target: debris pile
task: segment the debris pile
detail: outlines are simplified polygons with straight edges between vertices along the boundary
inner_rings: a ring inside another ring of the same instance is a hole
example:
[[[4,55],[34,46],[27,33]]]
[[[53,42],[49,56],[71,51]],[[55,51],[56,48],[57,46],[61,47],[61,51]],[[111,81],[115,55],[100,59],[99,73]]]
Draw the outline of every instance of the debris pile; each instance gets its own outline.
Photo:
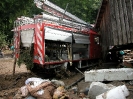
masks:
[[[130,92],[129,92],[127,87],[126,84],[119,85],[107,84],[101,82],[108,81],[121,81],[128,80],[132,85],[133,75],[133,69],[131,68],[118,68],[116,69],[104,69],[85,71],[84,73],[84,77],[83,77],[75,82],[68,86],[62,81],[60,80],[53,80],[37,78],[35,77],[29,78],[25,81],[25,85],[21,87],[15,95],[13,99],[126,99],[126,97],[130,95]],[[84,79],[87,86],[86,88],[81,90],[78,86],[74,85],[77,84],[82,80]]]
[[[64,82],[63,81],[55,80],[46,80],[39,78],[31,77],[33,78],[29,78],[25,81],[25,85],[20,88],[16,94],[13,99],[24,99],[22,98],[29,99],[59,99],[57,98],[63,99],[68,97],[66,93],[65,86]]]
[[[110,84],[106,84],[99,82],[92,82],[89,89],[90,89],[88,93],[88,95],[89,95],[91,99],[95,99],[96,97],[97,96],[112,89],[116,87]]]
[[[126,99],[126,98],[129,94],[129,92],[126,86],[124,85],[120,86],[119,86],[108,91],[103,93],[104,94],[101,94],[97,96],[96,95],[96,99]]]
[[[124,50],[125,54],[126,53],[123,57],[123,61],[131,62],[133,59],[133,51],[131,50]]]
[[[111,84],[105,84],[100,82],[115,81],[130,81],[130,83],[133,79],[133,69],[131,68],[118,68],[116,69],[102,69],[94,70],[86,71],[84,72],[85,76],[85,82],[92,82],[89,89],[88,95],[90,99],[126,99],[126,97],[130,95],[130,94],[126,85],[125,84],[117,86],[115,86]]]
[[[90,89],[88,93],[88,94],[90,98],[91,99],[126,99],[126,98],[129,94],[129,92],[126,86],[124,85],[119,86],[117,87],[110,84],[106,84],[99,82],[92,82],[91,86],[90,84]]]

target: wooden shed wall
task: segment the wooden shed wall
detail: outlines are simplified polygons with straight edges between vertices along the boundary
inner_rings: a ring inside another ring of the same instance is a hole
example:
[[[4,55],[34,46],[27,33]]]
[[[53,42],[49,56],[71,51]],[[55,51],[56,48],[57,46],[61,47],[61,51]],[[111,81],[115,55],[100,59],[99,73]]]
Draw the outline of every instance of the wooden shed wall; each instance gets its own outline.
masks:
[[[118,45],[123,45],[131,43],[133,43],[133,0],[103,0],[101,7],[101,8],[98,15],[97,20],[95,27],[96,28],[100,30],[102,46],[103,46],[103,49],[105,49],[109,46]]]

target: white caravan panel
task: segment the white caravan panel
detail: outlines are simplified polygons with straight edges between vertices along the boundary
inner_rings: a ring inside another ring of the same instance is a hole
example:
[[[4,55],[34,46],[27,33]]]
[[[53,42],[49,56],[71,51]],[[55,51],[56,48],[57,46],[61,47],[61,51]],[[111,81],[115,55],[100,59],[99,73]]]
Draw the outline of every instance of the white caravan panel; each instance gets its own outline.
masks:
[[[34,35],[34,29],[30,29],[28,30],[22,30],[21,33],[21,40],[24,48],[25,47],[30,47],[32,45],[30,44],[34,42],[33,33]]]
[[[75,43],[84,44],[90,44],[89,37],[88,35],[85,35],[73,33],[74,38],[75,42]]]
[[[72,42],[72,34],[69,32],[65,31],[61,31],[59,30],[46,27],[45,28],[45,39],[49,40],[58,41],[68,42]]]

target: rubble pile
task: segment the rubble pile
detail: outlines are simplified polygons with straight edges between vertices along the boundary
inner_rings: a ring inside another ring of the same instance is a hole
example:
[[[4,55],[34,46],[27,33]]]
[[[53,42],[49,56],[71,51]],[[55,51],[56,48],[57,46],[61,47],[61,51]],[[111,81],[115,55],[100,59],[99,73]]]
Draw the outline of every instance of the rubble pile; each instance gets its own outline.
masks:
[[[20,88],[19,89],[16,93],[13,99],[127,99],[127,98],[130,94],[130,93],[126,85],[124,84],[116,86],[117,85],[110,84],[106,84],[102,82],[97,81],[87,82],[86,83],[88,87],[82,90],[78,89],[78,87],[76,86],[72,86],[71,88],[67,89],[68,88],[63,81],[59,80],[54,80],[44,79],[33,77],[32,78],[28,78],[25,82],[25,85]]]
[[[123,61],[131,61],[133,58],[133,51],[131,50],[125,50],[123,51],[127,54],[123,56]]]
[[[51,80],[51,81],[47,79],[43,79],[34,77],[30,78],[29,78],[25,81],[25,85],[20,88],[16,94],[13,99],[22,99],[20,98],[29,99],[59,99],[57,98],[63,99],[68,97],[66,93],[65,86],[64,82],[63,81],[55,80]]]
[[[90,97],[90,99],[126,99],[126,98],[129,94],[129,92],[126,86],[124,85],[118,86],[114,86],[110,84],[106,84],[99,82],[92,82],[92,84],[91,84],[89,93],[88,93]]]
[[[115,69],[101,69],[86,71],[84,72],[85,76],[85,82],[92,82],[89,89],[88,95],[90,99],[129,99],[127,98],[130,94],[130,93],[127,87],[124,83],[121,85],[116,86],[112,84],[105,84],[100,82],[119,81],[119,82],[122,81],[129,81],[129,82],[131,86],[132,86],[132,83],[131,83],[133,79],[133,69],[131,68],[115,68],[117,69],[113,68]]]
[[[125,54],[126,53],[123,57],[123,61],[122,65],[125,67],[129,68],[133,68],[132,63],[133,65],[133,51],[131,50],[124,50]]]

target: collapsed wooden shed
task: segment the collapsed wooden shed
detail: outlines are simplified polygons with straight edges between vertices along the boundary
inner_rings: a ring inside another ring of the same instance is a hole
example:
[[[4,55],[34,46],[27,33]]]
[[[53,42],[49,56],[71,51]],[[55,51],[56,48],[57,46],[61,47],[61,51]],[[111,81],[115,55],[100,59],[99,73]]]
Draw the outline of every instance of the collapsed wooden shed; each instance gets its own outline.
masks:
[[[101,42],[103,51],[105,52],[109,46],[120,45],[124,45],[133,43],[133,0],[102,0],[101,7],[100,7],[98,15],[96,21],[95,27],[101,35]]]

